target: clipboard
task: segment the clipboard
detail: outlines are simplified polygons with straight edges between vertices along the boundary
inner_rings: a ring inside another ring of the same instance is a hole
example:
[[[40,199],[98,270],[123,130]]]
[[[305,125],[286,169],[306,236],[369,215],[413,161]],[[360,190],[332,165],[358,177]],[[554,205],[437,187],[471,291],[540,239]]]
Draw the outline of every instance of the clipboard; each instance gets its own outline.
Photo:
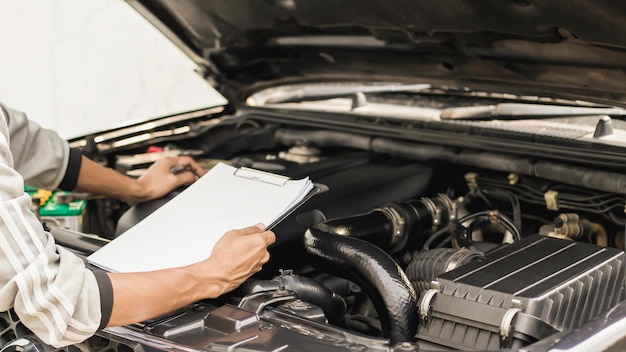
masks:
[[[269,231],[291,214],[299,207],[321,190],[308,177],[296,180],[285,176],[248,168],[236,168],[223,163],[218,163],[212,169],[182,192],[122,234],[86,258],[88,262],[105,270],[115,272],[126,272],[149,271],[191,264],[209,257],[212,247],[223,234],[229,230],[246,227],[262,222]]]
[[[266,183],[271,184],[277,186],[284,186],[286,182],[290,179],[289,177],[271,173],[269,172],[254,169],[245,167],[241,167],[235,169],[233,173],[234,176],[248,179],[248,180]]]
[[[245,167],[240,167],[234,170],[233,176],[245,178],[251,181],[261,182],[281,187],[285,185],[290,179],[289,177],[268,172]],[[292,206],[272,223],[266,225],[266,230],[271,230],[283,220],[289,216],[303,204],[316,194],[322,190],[319,186],[314,185],[311,189],[302,199]]]
[[[283,215],[278,218],[273,222],[266,226],[266,230],[271,230],[290,215],[295,211],[303,204],[305,203],[315,195],[321,192],[321,187],[314,185],[311,190],[303,199],[293,206],[287,211],[283,213]]]
[[[285,185],[290,179],[289,177],[268,172],[245,167],[241,167],[234,170],[233,176],[238,177],[245,178],[251,181],[261,182],[281,187]],[[271,223],[266,225],[266,230],[271,230],[291,214],[312,197],[321,191],[320,186],[313,185],[310,191],[299,201],[295,204],[291,206],[289,210],[285,212]]]

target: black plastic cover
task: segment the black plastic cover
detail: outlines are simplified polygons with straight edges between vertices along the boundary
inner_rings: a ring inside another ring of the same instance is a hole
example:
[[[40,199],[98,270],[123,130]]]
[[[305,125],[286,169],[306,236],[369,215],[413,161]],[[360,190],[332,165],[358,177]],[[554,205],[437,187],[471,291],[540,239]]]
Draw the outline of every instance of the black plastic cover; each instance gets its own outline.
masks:
[[[534,235],[513,244],[504,246],[488,255],[485,259],[475,261],[440,276],[437,281],[440,287],[434,295],[431,289],[431,297],[425,291],[420,298],[420,308],[429,307],[429,314],[422,319],[425,323],[419,332],[419,337],[436,345],[456,348],[482,350],[510,347],[518,348],[538,340],[551,333],[579,327],[624,300],[625,269],[624,264],[624,251],[613,248],[605,248],[590,244]]]

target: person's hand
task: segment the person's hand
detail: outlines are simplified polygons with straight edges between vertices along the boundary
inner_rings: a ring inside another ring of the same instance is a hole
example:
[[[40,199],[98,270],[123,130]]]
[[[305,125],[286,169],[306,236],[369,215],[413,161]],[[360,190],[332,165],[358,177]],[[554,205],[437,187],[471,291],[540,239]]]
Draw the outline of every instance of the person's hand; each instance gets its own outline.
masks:
[[[161,197],[181,186],[190,184],[206,173],[191,157],[184,156],[178,157],[168,157],[160,159],[151,165],[145,173],[140,177],[137,180],[141,188],[141,195],[140,200],[145,201]],[[172,170],[180,167],[183,171],[173,174]]]
[[[207,274],[205,281],[207,293],[212,292],[217,288],[221,294],[231,291],[240,285],[252,275],[260,270],[270,257],[267,247],[276,241],[275,234],[271,231],[265,231],[263,224],[226,232],[215,245],[209,258],[202,262],[191,265],[193,271],[203,272]]]
[[[268,246],[276,241],[273,231],[265,231],[263,225],[258,225],[226,232],[214,246],[208,259],[186,266],[146,272],[126,273],[107,273],[110,279],[115,299],[108,326],[125,325],[156,317],[202,299],[216,298],[236,288],[254,273],[258,272],[269,259]]]

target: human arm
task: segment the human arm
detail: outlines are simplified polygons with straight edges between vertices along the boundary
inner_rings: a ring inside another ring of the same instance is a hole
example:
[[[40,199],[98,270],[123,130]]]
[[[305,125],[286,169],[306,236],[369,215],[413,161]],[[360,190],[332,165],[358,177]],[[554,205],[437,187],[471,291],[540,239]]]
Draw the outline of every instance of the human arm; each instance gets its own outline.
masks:
[[[258,225],[238,230],[229,231],[218,241],[208,259],[188,266],[142,273],[109,273],[113,290],[113,308],[108,326],[123,325],[152,318],[202,299],[215,298],[236,288],[250,276],[261,269],[262,265],[270,259],[266,247],[275,241],[275,235],[270,231],[263,231]]]
[[[109,196],[130,203],[137,203],[160,197],[181,186],[190,184],[206,172],[191,158],[186,156],[176,157],[167,157],[156,161],[142,176],[137,179],[130,178],[112,169],[103,166],[87,158],[82,156],[75,190]],[[185,165],[189,167],[189,171],[174,174],[169,170],[178,165]]]
[[[24,113],[0,104],[0,108],[7,124],[7,136],[10,135],[9,147],[13,158],[12,167],[18,171],[27,184],[46,189],[56,189],[75,190],[113,197],[131,203],[136,203],[160,197],[179,187],[193,182],[206,172],[191,158],[186,156],[178,157],[168,157],[158,160],[138,180],[128,177],[114,170],[103,166],[82,155],[79,150],[70,149],[67,143],[56,132],[44,128],[29,120]],[[176,165],[189,165],[189,171],[175,174],[169,171]]]
[[[105,325],[117,325],[140,321],[164,313],[202,298],[213,298],[236,287],[260,268],[270,258],[265,246],[274,241],[274,234],[255,227],[227,232],[217,243],[208,259],[190,266],[146,273],[113,274],[88,270],[81,259],[69,251],[56,245],[53,236],[44,231],[38,220],[30,210],[30,197],[23,191],[24,184],[21,174],[25,174],[31,184],[52,190],[62,183],[69,187],[77,184],[78,172],[74,173],[76,161],[68,152],[67,144],[56,134],[29,122],[24,115],[0,105],[0,200],[0,264],[0,312],[13,308],[23,325],[35,333],[45,343],[58,348],[83,341]],[[169,174],[169,165],[162,162],[156,164]],[[161,182],[157,179],[149,182]]]

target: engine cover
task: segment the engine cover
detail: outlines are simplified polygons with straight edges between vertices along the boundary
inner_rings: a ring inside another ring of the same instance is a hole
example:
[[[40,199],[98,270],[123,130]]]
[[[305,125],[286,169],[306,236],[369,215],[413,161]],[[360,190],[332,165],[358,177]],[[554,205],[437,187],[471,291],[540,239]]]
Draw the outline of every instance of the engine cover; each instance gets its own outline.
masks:
[[[558,331],[578,327],[607,310],[623,299],[625,278],[624,251],[577,242],[533,235],[513,244],[505,246],[488,254],[485,259],[470,263],[440,276],[433,284],[433,288],[422,293],[419,302],[422,325],[417,336],[427,345],[466,350],[493,350],[503,348],[519,348]]]

